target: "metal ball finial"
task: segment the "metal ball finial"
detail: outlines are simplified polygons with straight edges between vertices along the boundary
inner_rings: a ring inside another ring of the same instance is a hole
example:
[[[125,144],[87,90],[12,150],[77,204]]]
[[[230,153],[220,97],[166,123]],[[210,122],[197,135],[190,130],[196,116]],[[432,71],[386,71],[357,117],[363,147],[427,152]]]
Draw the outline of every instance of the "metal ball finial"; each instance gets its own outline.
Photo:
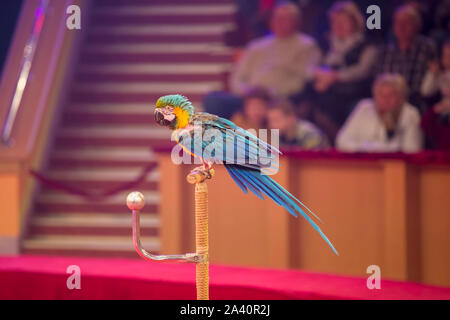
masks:
[[[141,210],[145,205],[145,200],[144,196],[141,192],[135,191],[133,192],[132,192],[127,196],[127,200],[126,200],[128,208],[133,211],[134,210]]]

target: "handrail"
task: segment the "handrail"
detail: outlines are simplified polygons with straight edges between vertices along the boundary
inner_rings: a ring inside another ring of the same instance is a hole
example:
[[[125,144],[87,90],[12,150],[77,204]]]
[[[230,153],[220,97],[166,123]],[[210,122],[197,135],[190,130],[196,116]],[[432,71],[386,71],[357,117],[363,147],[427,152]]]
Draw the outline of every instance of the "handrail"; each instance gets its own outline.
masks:
[[[49,2],[49,0],[40,0],[38,7],[36,8],[32,31],[28,40],[24,48],[22,62],[17,81],[6,118],[2,130],[1,138],[3,143],[8,146],[12,146],[11,134],[21,103],[24,91],[27,84],[36,48],[41,32]]]

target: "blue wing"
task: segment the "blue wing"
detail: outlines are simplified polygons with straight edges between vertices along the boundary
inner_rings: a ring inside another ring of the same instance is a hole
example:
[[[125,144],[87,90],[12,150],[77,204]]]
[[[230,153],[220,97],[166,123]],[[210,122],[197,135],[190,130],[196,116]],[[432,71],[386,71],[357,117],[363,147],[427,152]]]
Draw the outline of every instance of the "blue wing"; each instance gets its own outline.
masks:
[[[248,193],[248,189],[259,198],[263,200],[265,195],[284,208],[295,217],[303,216],[321,236],[336,254],[339,254],[317,224],[311,218],[307,213],[309,213],[320,221],[318,217],[302,203],[284,188],[262,171],[268,167],[268,162],[272,169],[278,170],[278,155],[282,153],[276,148],[259,139],[249,132],[237,126],[229,120],[205,113],[197,113],[192,121],[193,125],[189,130],[178,130],[174,132],[175,140],[186,149],[205,160],[224,164],[230,176],[243,192]],[[207,129],[214,129],[210,137],[204,138]],[[235,152],[231,156],[226,147],[231,145]],[[197,129],[202,138],[194,136]],[[205,152],[209,150],[215,152]]]
[[[206,113],[196,113],[192,121],[193,126],[188,129],[183,129],[174,131],[174,139],[181,145],[190,152],[205,160],[215,163],[237,163],[250,168],[259,169],[268,174],[274,173],[278,171],[279,165],[278,158],[281,153],[278,149],[258,138],[253,134],[248,131],[236,126],[232,121]]]

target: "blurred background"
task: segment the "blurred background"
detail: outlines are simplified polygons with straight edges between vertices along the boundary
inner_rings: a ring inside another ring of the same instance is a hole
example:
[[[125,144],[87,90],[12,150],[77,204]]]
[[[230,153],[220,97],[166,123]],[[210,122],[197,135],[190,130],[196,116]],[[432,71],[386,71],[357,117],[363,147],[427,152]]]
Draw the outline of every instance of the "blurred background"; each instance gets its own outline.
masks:
[[[308,270],[365,277],[368,265],[379,265],[384,277],[450,287],[450,67],[450,1],[384,1],[156,0],[13,0],[0,3],[0,125],[3,131],[0,146],[0,254],[70,255],[138,258],[131,239],[131,216],[125,204],[126,194],[139,189],[147,198],[141,221],[144,248],[155,253],[180,253],[194,250],[193,188],[184,179],[192,166],[172,164],[170,132],[153,121],[153,106],[160,95],[179,93],[188,96],[198,111],[207,111],[230,119],[245,129],[280,129],[282,171],[273,177],[322,218],[324,231],[341,254],[337,257],[306,222],[292,217],[273,203],[242,193],[219,165],[210,186],[210,250],[212,263]],[[366,21],[373,13],[365,13],[370,4],[379,6],[379,29],[367,29]],[[80,29],[76,28],[77,11],[67,10],[72,4],[79,7]]]

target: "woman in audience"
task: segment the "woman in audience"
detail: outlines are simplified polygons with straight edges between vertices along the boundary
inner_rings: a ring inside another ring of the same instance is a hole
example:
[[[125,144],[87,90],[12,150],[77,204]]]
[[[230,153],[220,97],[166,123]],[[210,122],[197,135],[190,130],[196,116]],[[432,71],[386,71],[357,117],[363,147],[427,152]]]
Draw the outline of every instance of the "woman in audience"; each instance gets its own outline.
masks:
[[[320,149],[327,148],[329,145],[327,138],[314,124],[305,120],[301,120],[297,118],[293,105],[287,100],[282,100],[273,105],[268,114],[268,124],[270,129],[279,129],[280,139],[280,144],[283,145],[298,146],[304,149]]]
[[[431,62],[423,80],[421,88],[421,92],[423,96],[428,97],[435,95],[440,93],[444,102],[448,103],[450,100],[450,39],[444,43],[442,48],[441,67],[438,62]]]
[[[407,102],[408,92],[407,86],[403,76],[396,74],[382,74],[376,80],[373,87],[373,99],[365,99],[360,102],[347,120],[345,124],[338,134],[336,142],[337,148],[343,151],[388,152],[416,152],[422,149],[422,136],[420,128],[420,116],[418,110]]]
[[[450,149],[450,40],[447,40],[444,44],[442,50],[442,55],[441,62],[442,68],[441,70],[439,64],[431,64],[422,85],[422,94],[425,96],[430,96],[434,94],[439,93],[441,97],[440,101],[426,111],[422,119],[422,125],[428,141],[432,148],[445,149]]]
[[[351,1],[342,1],[334,4],[329,11],[329,16],[331,31],[325,46],[324,65],[315,72],[314,91],[316,92],[314,100],[318,105],[319,110],[315,110],[316,115],[314,119],[326,132],[333,140],[339,128],[352,110],[355,104],[362,98],[369,96],[373,73],[377,55],[377,48],[367,41],[365,35],[365,21],[356,4]]]

